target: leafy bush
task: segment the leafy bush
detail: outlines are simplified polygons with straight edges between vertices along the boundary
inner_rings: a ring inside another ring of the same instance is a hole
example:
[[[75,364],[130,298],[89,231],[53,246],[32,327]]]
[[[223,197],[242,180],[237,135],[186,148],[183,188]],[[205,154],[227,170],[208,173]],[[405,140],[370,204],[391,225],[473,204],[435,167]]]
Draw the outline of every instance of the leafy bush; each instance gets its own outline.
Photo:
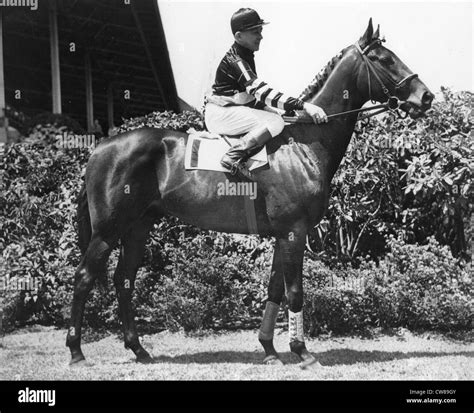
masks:
[[[151,297],[152,307],[146,309],[141,305],[140,311],[145,314],[151,315],[154,320],[161,321],[162,325],[171,330],[182,328],[186,331],[199,329],[233,325],[237,322],[245,323],[245,321],[260,314],[263,306],[264,296],[264,286],[259,280],[260,266],[248,261],[246,256],[235,254],[222,255],[211,246],[206,246],[207,242],[202,235],[195,238],[183,240],[180,248],[174,248],[168,253],[173,264],[167,267],[167,271],[161,279]]]
[[[474,123],[471,107],[472,92],[452,92],[442,87],[444,99],[435,103],[427,116],[417,120],[399,119],[393,114],[388,114],[382,119],[372,119],[368,124],[357,129],[332,183],[328,214],[311,234],[310,244],[314,250],[321,250],[321,257],[328,263],[344,260],[357,264],[359,258],[369,255],[373,260],[383,256],[388,248],[388,236],[403,231],[412,242],[424,243],[433,234],[440,243],[450,246],[454,255],[470,260],[469,222],[474,201],[472,187],[472,169],[469,165],[474,155],[474,142],[470,136]]]
[[[396,314],[396,321],[405,327],[415,329],[429,329],[446,330],[467,329],[471,327],[472,319],[472,292],[472,281],[467,269],[463,270],[456,262],[447,246],[442,246],[431,236],[427,244],[421,246],[405,244],[400,237],[396,239],[392,236],[389,242],[391,250],[382,264],[383,272],[386,277],[386,281],[378,279],[371,287],[370,293],[377,297],[382,309],[390,307],[395,310],[393,314],[382,312],[378,313],[381,325],[393,324],[393,318]]]
[[[202,115],[196,111],[184,111],[179,114],[168,111],[163,112],[153,112],[144,116],[125,120],[123,124],[118,129],[118,133],[137,129],[143,127],[149,127],[169,129],[185,132],[190,128],[193,128],[197,130],[204,130],[204,123]]]
[[[445,220],[443,202],[457,211],[453,217],[464,222],[469,206],[465,201],[470,196],[463,188],[454,199],[430,171],[430,165],[410,167],[422,155],[420,147],[401,158],[393,148],[378,149],[363,142],[388,131],[409,129],[412,135],[422,133],[406,121],[374,121],[355,138],[335,182],[329,214],[319,227],[321,237],[314,236],[310,243],[323,249],[324,255],[308,253],[309,258],[332,257],[331,266],[311,259],[304,260],[306,325],[311,334],[327,331],[343,333],[373,326],[450,330],[470,328],[472,315],[472,284],[449,250],[428,237],[432,235],[453,248],[453,238],[442,238],[443,230],[458,221]],[[82,183],[84,168],[91,151],[87,149],[59,149],[55,146],[57,134],[73,132],[66,126],[49,123],[45,123],[32,128],[30,136],[23,144],[7,145],[5,154],[0,160],[0,226],[1,272],[13,282],[31,277],[40,283],[37,291],[0,290],[4,311],[4,326],[10,329],[29,322],[65,326],[69,315],[75,269],[80,260],[75,223],[76,198]],[[273,242],[259,237],[222,234],[185,225],[174,218],[167,218],[156,224],[147,243],[143,265],[137,276],[134,302],[141,330],[220,328],[240,326],[258,327],[265,300],[272,254]],[[112,280],[104,289],[94,289],[86,306],[85,323],[96,328],[118,328],[119,318]],[[465,168],[467,159],[472,158],[472,147],[460,142],[438,155],[430,149],[429,161],[441,167],[443,183],[447,174],[462,189],[471,176]],[[191,127],[202,130],[202,117],[196,112],[156,113],[127,121],[120,130],[128,130],[147,125],[185,130]],[[471,125],[464,116],[464,99],[447,94],[447,103],[454,101],[452,111],[444,102],[435,129],[446,128],[446,138]],[[345,256],[350,261],[367,254],[377,261],[361,259],[360,268],[354,268],[335,258]],[[449,129],[445,119],[454,113],[460,124],[453,123],[455,131]],[[109,263],[109,279],[117,262],[116,250]],[[400,231],[411,243],[388,237]],[[419,191],[412,184],[423,176],[427,178]],[[422,202],[436,199],[436,205]]]
[[[432,236],[426,245],[406,244],[400,235],[398,238],[391,236],[388,243],[390,251],[378,265],[372,261],[365,262],[357,269],[352,268],[330,272],[320,264],[308,263],[309,275],[306,279],[306,295],[305,306],[307,314],[307,327],[310,334],[325,332],[343,333],[362,330],[378,326],[385,328],[404,327],[414,330],[423,330],[427,329],[443,331],[467,330],[472,328],[473,306],[473,285],[467,269],[462,269],[454,259],[448,247],[441,246]]]
[[[10,329],[17,325],[36,322],[64,326],[68,318],[72,296],[74,273],[80,259],[75,226],[76,198],[82,183],[82,178],[90,150],[77,148],[60,150],[56,146],[56,136],[72,132],[65,126],[37,125],[31,129],[30,136],[21,144],[7,146],[5,156],[0,159],[2,178],[0,185],[1,203],[0,238],[2,277],[8,277],[11,286],[20,280],[32,279],[39,282],[40,289],[31,291],[4,290],[0,292],[4,314],[4,328]],[[169,218],[157,224],[147,244],[143,269],[138,275],[135,299],[139,316],[144,320],[156,315],[157,324],[154,329],[175,328],[181,322],[185,325],[199,326],[199,322],[189,323],[182,318],[176,322],[177,306],[166,294],[176,294],[175,288],[183,294],[184,300],[188,300],[184,294],[190,284],[206,286],[220,296],[224,296],[223,291],[231,291],[225,308],[242,308],[242,304],[234,301],[243,297],[249,308],[237,316],[237,309],[231,313],[220,311],[211,319],[208,314],[202,323],[202,327],[223,326],[231,320],[245,322],[246,315],[255,314],[256,299],[260,305],[264,299],[263,295],[257,296],[253,284],[263,285],[243,277],[239,280],[228,277],[238,278],[239,274],[248,272],[250,259],[257,264],[269,242],[258,237],[244,237],[201,231],[194,227],[181,224],[176,218]],[[119,324],[117,305],[112,281],[106,289],[94,289],[86,305],[85,324],[95,327],[117,328]],[[201,259],[202,263],[215,261],[221,264],[216,268],[212,279],[207,279],[210,268],[203,272],[204,265],[196,266],[196,271],[188,274],[186,265],[176,267],[176,275],[171,270],[174,259],[179,260],[184,248],[191,247],[191,241],[214,251]],[[169,113],[163,115],[163,121],[169,118],[168,127],[175,127],[177,118],[181,128],[198,127],[197,121],[191,115],[189,126],[183,123],[187,115],[177,116]],[[113,253],[109,265],[109,273],[113,274],[117,261],[117,255]],[[222,285],[212,285],[220,271],[223,271]],[[243,289],[238,289],[238,298],[235,285],[241,285]],[[198,294],[200,301],[206,297]],[[222,254],[218,260],[215,254]],[[175,278],[180,282],[175,286]]]
[[[2,276],[8,277],[10,284],[23,280],[36,280],[40,285],[39,291],[9,291],[5,293],[6,307],[15,309],[17,319],[24,322],[56,323],[63,309],[65,289],[65,281],[73,272],[73,266],[78,264],[80,257],[77,249],[76,234],[74,226],[75,208],[75,197],[81,184],[82,165],[88,157],[87,151],[78,149],[65,152],[58,149],[47,140],[8,146],[5,154],[0,160],[3,178],[0,182],[0,203],[2,218],[0,222],[0,247],[2,251]],[[64,128],[49,128],[49,138],[63,132]]]
[[[70,132],[77,134],[83,134],[86,132],[79,123],[67,115],[63,114],[54,114],[50,112],[44,112],[34,116],[33,116],[25,121],[25,128],[30,134],[35,127],[39,126],[37,125],[45,126],[49,125],[57,128],[64,127]]]

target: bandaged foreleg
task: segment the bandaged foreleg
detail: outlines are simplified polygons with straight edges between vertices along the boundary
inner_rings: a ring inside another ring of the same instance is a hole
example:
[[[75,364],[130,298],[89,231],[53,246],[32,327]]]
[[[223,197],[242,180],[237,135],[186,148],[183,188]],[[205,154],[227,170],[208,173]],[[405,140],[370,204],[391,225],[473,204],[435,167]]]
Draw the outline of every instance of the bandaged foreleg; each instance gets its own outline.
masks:
[[[274,331],[280,307],[278,304],[268,301],[267,301],[260,330],[259,331],[259,339],[264,340],[269,340],[273,339]]]
[[[289,313],[289,339],[290,343],[296,341],[304,342],[303,321],[303,313],[302,311],[295,313],[289,310],[288,315]]]

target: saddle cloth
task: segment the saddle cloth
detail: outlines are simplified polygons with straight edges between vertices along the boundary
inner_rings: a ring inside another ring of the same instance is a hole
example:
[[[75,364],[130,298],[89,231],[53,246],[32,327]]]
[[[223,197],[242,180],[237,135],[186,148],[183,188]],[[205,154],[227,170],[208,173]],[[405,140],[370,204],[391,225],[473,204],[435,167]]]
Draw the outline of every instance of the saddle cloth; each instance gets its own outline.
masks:
[[[231,138],[225,137],[225,139],[220,135],[215,134],[205,131],[200,132],[192,131],[188,131],[189,136],[185,152],[185,170],[208,170],[213,171],[230,172],[221,165],[220,161],[229,148],[229,143],[233,146],[238,142],[238,138]],[[258,153],[250,158],[246,163],[248,170],[251,171],[266,165],[268,161],[265,145]]]

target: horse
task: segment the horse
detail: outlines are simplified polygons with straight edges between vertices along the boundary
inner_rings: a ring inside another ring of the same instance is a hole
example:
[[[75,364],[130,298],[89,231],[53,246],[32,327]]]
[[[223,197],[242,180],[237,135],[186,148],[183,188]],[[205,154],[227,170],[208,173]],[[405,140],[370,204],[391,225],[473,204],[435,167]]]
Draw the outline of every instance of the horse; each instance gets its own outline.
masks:
[[[391,51],[383,46],[378,29],[374,32],[371,18],[364,34],[354,43],[345,48],[326,70],[324,84],[318,89],[319,76],[301,95],[302,99],[322,107],[329,114],[345,113],[323,124],[295,123],[285,127],[282,133],[267,144],[269,167],[254,171],[252,177],[258,188],[251,212],[253,224],[248,223],[249,207],[245,197],[217,196],[217,188],[226,181],[239,182],[239,178],[224,172],[184,169],[186,133],[147,127],[125,132],[105,140],[93,152],[86,167],[85,182],[78,198],[78,235],[82,258],[75,273],[73,298],[66,342],[71,354],[71,365],[86,362],[81,347],[81,328],[85,303],[95,281],[106,279],[107,262],[112,250],[120,244],[119,260],[114,275],[125,347],[132,350],[140,363],[154,363],[153,359],[140,343],[131,302],[135,277],[142,260],[146,241],[155,222],[168,214],[200,228],[231,233],[255,233],[276,239],[268,288],[268,295],[258,338],[265,353],[263,363],[273,365],[283,364],[273,344],[273,335],[279,309],[285,292],[289,311],[289,347],[304,366],[319,365],[316,359],[306,348],[303,330],[303,294],[302,271],[306,236],[309,230],[318,224],[326,212],[331,181],[346,151],[357,121],[357,112],[367,101],[390,102],[400,100],[400,109],[413,119],[419,118],[430,108],[434,96],[420,79]]]

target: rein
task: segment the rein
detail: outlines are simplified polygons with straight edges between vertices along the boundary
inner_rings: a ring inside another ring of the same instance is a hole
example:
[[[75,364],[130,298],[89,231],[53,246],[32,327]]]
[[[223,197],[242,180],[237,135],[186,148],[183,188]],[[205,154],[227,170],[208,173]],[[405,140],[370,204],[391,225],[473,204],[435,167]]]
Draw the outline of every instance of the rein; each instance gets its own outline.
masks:
[[[355,43],[355,46],[361,55],[363,59],[367,69],[369,96],[370,100],[374,102],[372,97],[371,72],[380,85],[384,94],[387,96],[387,101],[384,103],[365,108],[356,109],[332,114],[327,116],[328,119],[355,113],[359,113],[377,110],[377,111],[358,118],[358,121],[366,119],[390,110],[395,111],[400,118],[405,118],[407,114],[403,117],[397,110],[406,101],[401,101],[395,96],[391,95],[373,64],[368,60],[367,54],[374,45],[379,45],[386,40],[383,39],[376,39],[363,49],[362,50],[358,42]],[[419,76],[415,73],[412,73],[397,82],[390,78],[386,77],[392,84],[396,90],[406,85],[404,84]],[[313,123],[312,119],[308,117],[297,117],[283,116],[284,121],[290,123]]]

